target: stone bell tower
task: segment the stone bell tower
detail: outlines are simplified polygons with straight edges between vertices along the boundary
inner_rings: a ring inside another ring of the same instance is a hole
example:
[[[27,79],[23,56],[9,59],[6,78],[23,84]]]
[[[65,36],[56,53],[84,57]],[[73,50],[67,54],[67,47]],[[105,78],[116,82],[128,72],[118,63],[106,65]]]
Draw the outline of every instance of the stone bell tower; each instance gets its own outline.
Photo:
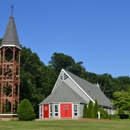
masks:
[[[0,48],[0,117],[4,117],[6,116],[10,117],[17,116],[17,110],[19,103],[19,99],[20,81],[20,51],[21,49],[17,32],[13,15],[13,6],[11,6],[12,8],[12,12],[4,35]]]

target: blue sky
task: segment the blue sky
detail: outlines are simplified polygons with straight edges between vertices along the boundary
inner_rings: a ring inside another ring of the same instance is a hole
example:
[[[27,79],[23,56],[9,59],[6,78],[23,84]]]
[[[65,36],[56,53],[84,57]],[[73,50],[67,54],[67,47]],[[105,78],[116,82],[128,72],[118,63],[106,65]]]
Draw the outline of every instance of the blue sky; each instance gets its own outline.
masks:
[[[13,4],[14,6],[14,16],[17,29],[19,37],[20,43],[28,48],[31,48],[32,51],[37,53],[40,58],[40,60],[44,62],[44,64],[48,65],[48,61],[52,59],[51,58],[54,52],[63,53],[72,57],[76,62],[81,61],[83,62],[83,66],[85,67],[87,71],[96,73],[97,74],[101,74],[106,73],[110,74],[114,77],[123,76],[130,76],[130,0],[20,0],[0,0],[0,17],[1,15],[0,24],[0,39],[4,35],[11,12],[10,6]]]

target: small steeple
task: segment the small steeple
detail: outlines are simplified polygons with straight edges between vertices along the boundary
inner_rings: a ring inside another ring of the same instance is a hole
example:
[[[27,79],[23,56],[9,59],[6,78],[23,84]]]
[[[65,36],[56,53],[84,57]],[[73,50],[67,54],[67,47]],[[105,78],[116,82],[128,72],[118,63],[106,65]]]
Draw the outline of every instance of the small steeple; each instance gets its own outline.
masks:
[[[11,6],[11,14],[7,27],[2,41],[1,46],[0,48],[5,47],[16,47],[20,49],[21,49],[20,46],[19,40],[17,32],[15,23],[13,15],[13,8],[15,7]]]

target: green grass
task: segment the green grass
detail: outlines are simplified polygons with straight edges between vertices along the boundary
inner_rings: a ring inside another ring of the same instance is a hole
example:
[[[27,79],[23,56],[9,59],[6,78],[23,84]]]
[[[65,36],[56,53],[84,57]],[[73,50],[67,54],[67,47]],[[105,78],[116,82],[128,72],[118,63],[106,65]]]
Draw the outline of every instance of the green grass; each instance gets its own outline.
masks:
[[[63,120],[51,120],[33,121],[26,121],[28,122],[20,121],[0,121],[0,130],[130,130],[130,120],[65,120],[61,119]]]

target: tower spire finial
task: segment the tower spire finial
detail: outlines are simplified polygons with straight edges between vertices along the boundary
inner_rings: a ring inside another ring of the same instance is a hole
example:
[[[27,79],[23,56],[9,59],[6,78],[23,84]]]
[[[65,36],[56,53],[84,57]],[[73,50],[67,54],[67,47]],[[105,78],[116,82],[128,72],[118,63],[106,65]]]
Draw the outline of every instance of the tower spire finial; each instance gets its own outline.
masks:
[[[13,15],[13,11],[14,7],[12,4],[11,9],[11,15]]]

